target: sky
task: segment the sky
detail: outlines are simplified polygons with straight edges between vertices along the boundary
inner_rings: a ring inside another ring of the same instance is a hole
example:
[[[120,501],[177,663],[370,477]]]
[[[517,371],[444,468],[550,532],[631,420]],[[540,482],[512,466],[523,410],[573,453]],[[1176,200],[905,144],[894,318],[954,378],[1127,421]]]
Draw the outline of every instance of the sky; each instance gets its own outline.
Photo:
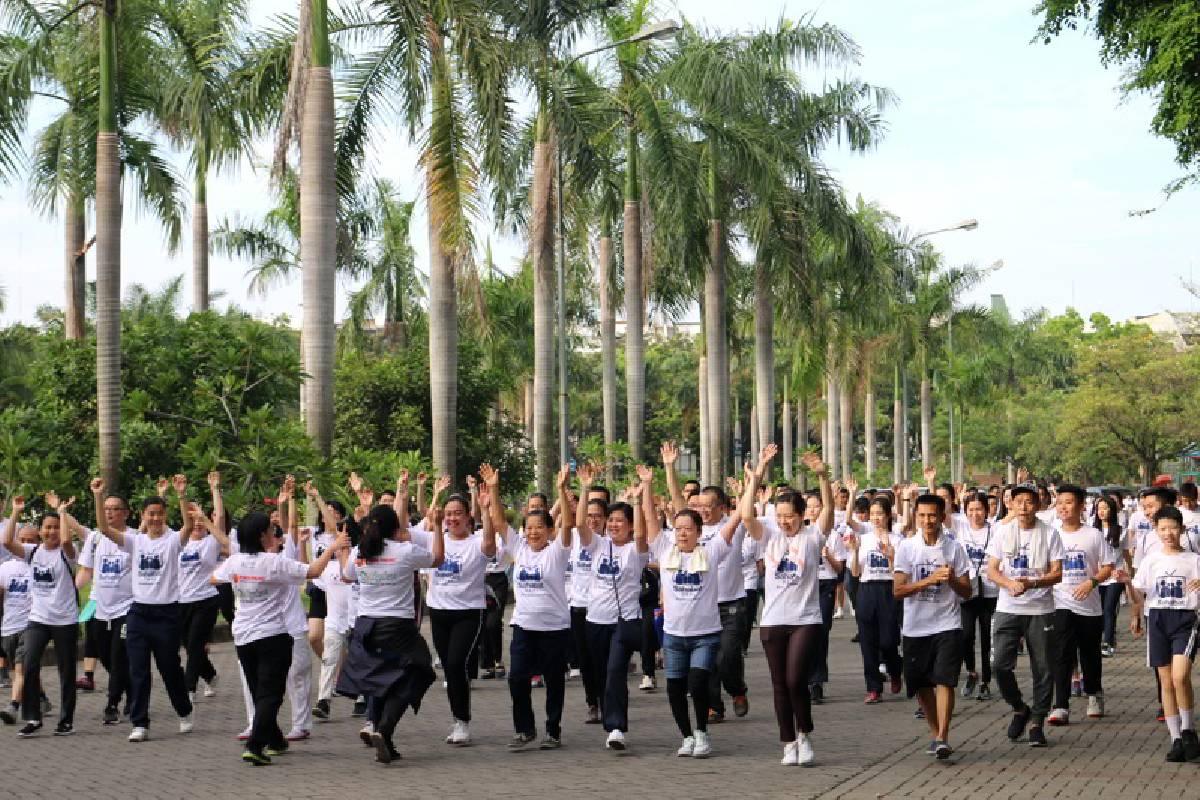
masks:
[[[1200,302],[1184,289],[1180,281],[1199,277],[1200,192],[1192,188],[1163,203],[1162,187],[1179,174],[1172,144],[1148,132],[1154,103],[1147,96],[1121,97],[1118,70],[1100,66],[1097,42],[1081,33],[1067,34],[1047,45],[1032,41],[1037,27],[1033,0],[833,0],[799,3],[780,0],[684,0],[660,5],[661,14],[719,31],[744,31],[802,17],[842,27],[862,48],[863,61],[845,72],[894,91],[899,102],[885,111],[886,135],[876,150],[856,155],[831,147],[824,158],[851,198],[859,195],[897,215],[912,234],[943,228],[972,217],[980,222],[976,231],[944,233],[930,239],[952,264],[1002,265],[965,299],[985,304],[991,294],[1002,294],[1013,313],[1040,308],[1059,314],[1070,305],[1087,315],[1098,310],[1117,320],[1163,310],[1200,311]],[[0,190],[0,284],[7,289],[8,305],[0,324],[33,321],[41,304],[63,305],[62,225],[29,209],[27,187],[16,182]],[[123,234],[123,283],[157,288],[175,275],[185,274],[184,303],[190,299],[190,234],[175,255],[167,254],[160,226],[129,202]],[[266,171],[271,142],[262,142],[255,160],[209,180],[210,226],[226,218],[258,218],[273,204]],[[247,295],[246,263],[212,257],[209,288],[226,293],[217,307],[230,303],[259,314],[300,316],[299,278],[263,297]],[[406,199],[422,194],[415,153],[396,127],[377,139],[370,153],[370,171],[392,180]],[[522,241],[495,232],[484,219],[477,230],[477,241],[492,240],[500,266],[514,263],[524,250]],[[419,202],[412,227],[418,266],[427,267],[426,213]],[[296,0],[250,0],[256,21],[296,8]],[[342,315],[350,285],[339,284],[338,313]],[[94,251],[88,257],[88,280],[94,280]],[[1148,216],[1131,216],[1130,211],[1160,207]],[[49,108],[38,112],[33,124],[45,124]],[[817,86],[823,76],[805,74]]]

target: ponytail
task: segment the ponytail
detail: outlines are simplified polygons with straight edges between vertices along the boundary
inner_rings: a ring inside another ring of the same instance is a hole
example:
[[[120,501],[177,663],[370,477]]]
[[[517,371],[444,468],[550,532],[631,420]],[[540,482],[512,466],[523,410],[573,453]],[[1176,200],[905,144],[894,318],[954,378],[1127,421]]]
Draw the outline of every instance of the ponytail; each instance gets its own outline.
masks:
[[[400,528],[399,518],[392,507],[386,506],[376,506],[368,514],[358,546],[358,553],[361,558],[368,559],[377,558],[383,553],[385,540],[391,539]]]

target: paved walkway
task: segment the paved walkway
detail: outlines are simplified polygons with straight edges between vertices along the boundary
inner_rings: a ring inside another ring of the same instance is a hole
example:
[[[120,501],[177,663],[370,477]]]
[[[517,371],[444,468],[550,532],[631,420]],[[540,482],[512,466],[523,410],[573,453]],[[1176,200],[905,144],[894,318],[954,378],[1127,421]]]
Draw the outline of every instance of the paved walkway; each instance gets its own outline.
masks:
[[[663,689],[650,694],[632,690],[630,751],[620,756],[604,751],[601,727],[583,725],[583,699],[579,681],[569,682],[562,751],[510,754],[504,749],[512,728],[507,685],[502,681],[477,681],[474,692],[473,747],[458,749],[443,744],[450,720],[444,693],[436,683],[420,716],[403,719],[395,737],[404,759],[384,768],[356,738],[359,720],[348,718],[349,702],[335,700],[335,717],[271,767],[256,770],[240,763],[234,734],[246,726],[231,644],[213,645],[214,661],[223,678],[217,698],[198,700],[196,731],[181,737],[160,685],[152,697],[152,741],[138,745],[126,743],[127,725],[107,729],[100,724],[102,694],[80,694],[74,737],[17,740],[12,727],[0,731],[0,758],[8,791],[22,798],[78,796],[106,800],[247,797],[321,799],[395,795],[423,797],[499,798],[625,796],[898,798],[1113,797],[1200,797],[1200,764],[1168,765],[1163,760],[1167,743],[1164,727],[1154,721],[1153,679],[1142,665],[1142,644],[1124,637],[1117,658],[1105,660],[1109,718],[1092,722],[1082,716],[1067,729],[1049,729],[1050,748],[1038,750],[1006,740],[1007,711],[1001,702],[962,701],[951,734],[958,754],[946,764],[923,754],[928,729],[911,715],[915,704],[889,695],[880,706],[864,707],[860,657],[850,640],[854,620],[844,618],[835,624],[828,701],[815,709],[817,766],[807,769],[781,767],[765,660],[756,641],[747,664],[751,708],[749,716],[711,727],[715,755],[705,762],[675,758],[678,741]],[[47,685],[57,686],[56,675],[45,673]]]

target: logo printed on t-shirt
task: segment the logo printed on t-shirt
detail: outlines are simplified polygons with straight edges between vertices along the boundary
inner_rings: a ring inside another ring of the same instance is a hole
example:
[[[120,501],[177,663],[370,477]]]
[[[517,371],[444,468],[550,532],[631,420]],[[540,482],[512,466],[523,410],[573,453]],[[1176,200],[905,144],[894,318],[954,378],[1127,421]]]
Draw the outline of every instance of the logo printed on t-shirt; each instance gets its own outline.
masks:
[[[15,595],[20,594],[27,594],[29,590],[28,577],[12,577],[5,590],[7,593]]]
[[[540,590],[544,589],[543,573],[538,565],[521,565],[516,575],[517,580],[519,587],[525,590]]]
[[[54,577],[53,572],[50,568],[34,565],[32,568],[32,577],[35,584],[46,583],[54,583]]]
[[[447,556],[443,562],[436,570],[437,578],[445,580],[451,580],[460,577],[462,572],[462,561]]]

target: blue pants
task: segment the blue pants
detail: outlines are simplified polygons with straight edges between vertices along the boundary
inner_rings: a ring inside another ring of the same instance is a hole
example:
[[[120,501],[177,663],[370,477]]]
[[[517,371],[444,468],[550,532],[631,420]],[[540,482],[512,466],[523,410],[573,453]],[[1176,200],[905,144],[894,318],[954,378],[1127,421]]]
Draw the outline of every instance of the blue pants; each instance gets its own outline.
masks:
[[[898,678],[902,673],[902,664],[898,650],[900,636],[899,605],[893,594],[893,581],[860,581],[857,596],[856,612],[866,687],[869,692],[882,692],[883,685],[878,666],[884,663],[889,677]]]
[[[515,732],[532,735],[536,733],[536,721],[532,706],[531,689],[531,677],[536,674],[543,675],[546,691],[546,735],[557,737],[561,736],[561,719],[565,694],[565,672],[567,668],[567,656],[570,645],[570,628],[554,631],[532,631],[513,624],[510,646],[510,664],[508,680],[513,706],[513,719]]]
[[[126,617],[126,645],[130,674],[129,698],[131,723],[136,727],[149,727],[149,702],[152,679],[150,669],[152,655],[174,710],[181,718],[192,714],[192,706],[186,688],[179,652],[181,644],[181,610],[179,604],[153,605],[134,603]]]
[[[839,583],[839,578],[819,579],[819,602],[822,619],[822,630],[817,639],[810,673],[808,679],[810,685],[822,685],[829,681],[828,670],[828,656],[830,632],[833,624],[833,617],[836,594],[836,589]]]
[[[632,656],[642,648],[642,621],[634,619],[608,625],[587,622],[588,648],[597,674],[603,676],[603,690],[600,704],[603,716],[603,724],[606,731],[628,732],[628,667]]]

